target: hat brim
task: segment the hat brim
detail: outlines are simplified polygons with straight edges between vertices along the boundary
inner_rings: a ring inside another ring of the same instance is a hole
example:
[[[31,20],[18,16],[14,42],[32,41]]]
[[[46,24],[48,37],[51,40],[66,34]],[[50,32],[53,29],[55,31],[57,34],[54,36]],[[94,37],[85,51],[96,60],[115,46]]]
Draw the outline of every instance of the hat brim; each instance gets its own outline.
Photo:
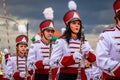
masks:
[[[74,18],[70,20],[70,22],[78,20],[81,21],[79,18]]]
[[[67,24],[73,21],[76,21],[77,20],[81,22],[80,18],[73,18],[66,22],[66,24]]]
[[[52,27],[49,27],[45,28],[41,31],[48,30],[53,30],[54,32],[54,28]]]
[[[16,45],[16,46],[20,44],[24,44],[28,46],[29,45],[25,42],[18,42]]]

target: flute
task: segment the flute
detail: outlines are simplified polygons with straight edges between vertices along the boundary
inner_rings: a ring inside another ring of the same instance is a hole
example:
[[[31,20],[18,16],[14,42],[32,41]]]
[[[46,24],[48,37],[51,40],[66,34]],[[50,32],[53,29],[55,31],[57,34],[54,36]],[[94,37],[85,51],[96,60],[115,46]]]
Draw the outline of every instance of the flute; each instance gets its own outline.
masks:
[[[81,76],[81,69],[84,68],[85,64],[84,63],[84,58],[82,50],[82,44],[84,44],[85,37],[84,34],[84,28],[82,27],[81,33],[80,46],[80,53],[82,54],[82,58],[79,62],[78,66],[78,70],[77,79],[75,80],[80,80],[81,79],[80,74]],[[82,65],[81,66],[81,64],[82,64]]]
[[[49,59],[51,57],[52,49],[52,44],[59,38],[56,36],[51,36],[50,45],[50,50],[49,48],[50,53],[49,51],[50,55],[49,53]],[[52,80],[52,70],[50,66],[49,75],[49,79],[47,80]]]
[[[27,53],[25,55],[25,60],[26,58],[25,63],[26,63],[25,68],[25,80],[27,80],[28,74],[27,62],[28,52],[29,49],[27,49]]]

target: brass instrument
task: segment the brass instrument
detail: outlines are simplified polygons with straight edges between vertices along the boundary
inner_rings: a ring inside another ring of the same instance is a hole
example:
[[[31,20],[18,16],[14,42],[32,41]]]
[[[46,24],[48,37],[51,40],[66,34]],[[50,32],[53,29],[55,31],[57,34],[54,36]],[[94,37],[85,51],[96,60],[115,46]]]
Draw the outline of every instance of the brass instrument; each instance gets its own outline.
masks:
[[[3,54],[1,50],[0,51],[0,64],[2,67],[2,58]],[[0,68],[0,75],[4,75],[2,68]]]

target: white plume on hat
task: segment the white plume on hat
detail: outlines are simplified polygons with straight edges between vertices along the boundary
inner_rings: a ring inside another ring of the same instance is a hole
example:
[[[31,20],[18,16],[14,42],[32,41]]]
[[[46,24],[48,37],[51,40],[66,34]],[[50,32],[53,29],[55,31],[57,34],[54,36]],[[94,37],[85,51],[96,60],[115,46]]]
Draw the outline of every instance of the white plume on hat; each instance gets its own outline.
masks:
[[[24,34],[27,32],[26,27],[25,25],[19,25],[18,28],[19,33]]]
[[[7,53],[9,53],[8,49],[6,47],[4,50],[5,55]]]
[[[53,15],[54,12],[52,8],[50,7],[46,8],[45,8],[43,12],[45,18],[48,19],[53,20],[54,16]]]
[[[72,0],[71,0],[68,2],[68,6],[69,10],[76,10],[77,8],[77,7],[76,3]]]
[[[64,33],[66,29],[65,28],[61,28],[61,33],[63,34]]]

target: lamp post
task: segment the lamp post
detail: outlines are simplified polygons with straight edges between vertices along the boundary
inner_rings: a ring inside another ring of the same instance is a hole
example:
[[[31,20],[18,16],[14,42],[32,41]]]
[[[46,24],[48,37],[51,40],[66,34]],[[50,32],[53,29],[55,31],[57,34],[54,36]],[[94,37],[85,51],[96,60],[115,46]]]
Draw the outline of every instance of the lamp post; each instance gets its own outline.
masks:
[[[5,19],[6,25],[6,29],[7,31],[6,32],[7,36],[8,48],[10,51],[10,43],[9,39],[8,26],[9,26],[8,23],[7,19]],[[5,0],[3,0],[3,7],[4,13],[4,17],[7,17],[7,9],[6,11],[7,7],[6,9],[6,4]]]
[[[10,17],[0,16],[0,18],[6,20],[7,19],[8,22],[11,21],[11,22],[14,22],[18,29],[19,27],[23,27],[26,28],[26,33],[25,34],[28,36],[29,33],[28,33],[28,21],[27,22],[26,21],[24,23],[21,24],[21,21],[19,21],[15,19]],[[2,37],[0,42],[2,41]],[[8,48],[10,45],[8,45]],[[13,50],[12,48],[11,50]],[[10,40],[11,41],[11,39]],[[14,42],[13,43],[14,44]],[[6,24],[6,23],[5,23]],[[9,24],[9,23],[8,23]],[[8,36],[7,37],[8,37]],[[13,40],[13,39],[12,40]]]

